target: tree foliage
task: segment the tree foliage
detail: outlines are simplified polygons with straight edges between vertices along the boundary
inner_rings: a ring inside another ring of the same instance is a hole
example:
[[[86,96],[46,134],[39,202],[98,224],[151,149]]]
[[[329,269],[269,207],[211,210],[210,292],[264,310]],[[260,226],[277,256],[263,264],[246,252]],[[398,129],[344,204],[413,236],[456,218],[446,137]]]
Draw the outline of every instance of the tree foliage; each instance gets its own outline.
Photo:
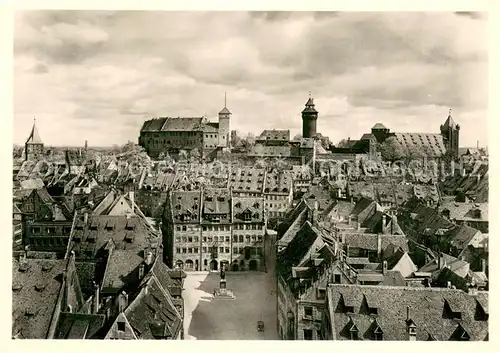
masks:
[[[381,154],[381,155],[384,160],[393,161],[399,160],[405,156],[404,149],[402,145],[397,141],[396,137],[392,136],[383,141],[378,148],[378,150]]]

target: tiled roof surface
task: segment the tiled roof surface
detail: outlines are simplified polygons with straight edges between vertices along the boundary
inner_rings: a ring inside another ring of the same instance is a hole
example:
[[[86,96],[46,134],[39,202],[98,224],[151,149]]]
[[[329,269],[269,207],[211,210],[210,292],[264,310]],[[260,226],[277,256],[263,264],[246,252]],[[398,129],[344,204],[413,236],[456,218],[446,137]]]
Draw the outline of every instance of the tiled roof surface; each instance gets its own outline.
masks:
[[[264,221],[264,199],[261,197],[233,197],[233,222],[245,222],[245,219],[248,219],[255,223],[260,223]],[[245,218],[246,213],[250,215],[250,218]]]
[[[291,147],[289,146],[268,146],[260,144],[256,144],[256,145],[252,147],[252,150],[247,154],[250,156],[260,156],[281,157],[290,157],[291,155]]]
[[[442,135],[438,134],[430,133],[395,133],[396,138],[403,148],[411,148],[415,147],[420,148],[426,148],[428,153],[432,156],[440,156],[446,152],[446,147],[445,147]]]
[[[225,188],[207,188],[203,190],[203,208],[202,213],[203,221],[210,221],[210,216],[220,215],[224,214],[226,218],[220,219],[220,222],[226,223],[230,222],[231,212],[231,204],[230,193],[229,189]]]
[[[203,123],[204,117],[184,117],[182,118],[168,118],[161,130],[164,131],[198,131],[203,129]]]
[[[33,144],[43,144],[37,129],[35,123],[34,123],[31,131],[26,143]]]
[[[21,189],[37,189],[44,188],[45,185],[44,184],[43,180],[39,178],[35,178],[37,179],[30,179],[21,181],[20,186],[21,184]]]
[[[94,294],[93,282],[97,280],[98,273],[97,272],[98,267],[97,263],[92,262],[83,262],[75,262],[76,273],[78,277],[80,286],[85,300]]]
[[[257,193],[262,193],[263,191],[265,175],[265,169],[256,168],[252,167],[235,167],[230,171],[229,176],[229,180],[228,184],[230,188],[233,188],[233,190]]]
[[[404,251],[408,251],[408,243],[407,239],[404,235],[376,234],[363,233],[347,232],[345,236],[345,244],[353,248],[357,248],[375,251],[378,249],[378,236],[382,237],[381,238],[381,250],[383,251],[388,245],[392,244],[403,249]]]
[[[264,189],[264,193],[282,193],[287,194],[291,191],[293,183],[293,175],[291,171],[285,170],[281,171],[276,170],[266,173]]]
[[[25,263],[21,263],[18,259],[12,259],[12,334],[15,335],[20,332],[24,338],[33,339],[42,339],[46,338],[52,319],[53,314],[56,307],[63,279],[63,274],[67,265],[67,260],[49,260],[27,259]]]
[[[311,247],[320,235],[319,230],[314,227],[308,222],[306,222],[288,244],[288,246],[280,253],[278,255],[276,263],[277,271],[287,280],[291,274],[292,267],[297,266],[304,257],[309,252]]]
[[[121,216],[89,215],[87,224],[84,223],[84,217],[79,217],[76,221],[70,244],[69,249],[75,251],[77,259],[92,259],[96,256],[97,252],[105,247],[109,241],[113,241],[116,250],[136,250],[138,251],[157,247],[160,239],[158,232],[153,230],[146,220],[141,217],[133,215],[129,217],[125,216]]]
[[[117,293],[125,288],[127,289],[130,284],[139,282],[138,271],[139,265],[144,261],[144,257],[142,256],[142,251],[130,250],[114,250],[109,257],[106,267],[104,278],[102,284],[102,288],[107,292],[105,293],[113,292]]]
[[[151,277],[143,286],[140,293],[126,309],[124,313],[139,339],[176,338],[180,331],[182,326],[182,320],[173,303],[172,298],[168,292],[164,290],[155,277]]]
[[[354,324],[358,329],[360,339],[373,339],[374,326],[378,325],[383,333],[383,340],[408,340],[407,327],[407,315],[409,307],[409,317],[416,326],[416,340],[428,340],[430,334],[437,341],[446,341],[451,339],[460,331],[459,324],[465,329],[471,340],[477,341],[484,340],[488,333],[488,321],[476,321],[476,314],[478,299],[488,301],[488,292],[481,292],[476,296],[472,296],[460,290],[428,288],[420,288],[389,286],[348,285],[330,285],[327,290],[328,304],[334,313],[333,324],[337,339],[342,340],[349,339],[349,328]],[[462,320],[456,320],[443,317],[445,303],[456,303],[456,310],[461,312]],[[342,301],[350,303],[354,308],[354,313],[348,314],[342,311]],[[377,316],[372,316],[363,309],[363,303],[367,303],[369,307],[377,308]]]
[[[146,131],[151,131],[155,132],[156,131],[160,131],[165,122],[166,122],[167,118],[157,118],[149,120],[148,120],[144,122],[142,128],[141,127],[141,132]]]
[[[202,193],[198,191],[178,191],[172,193],[171,198],[171,203],[174,222],[178,223],[183,222],[199,222],[199,217]]]
[[[489,221],[488,214],[489,207],[488,203],[470,203],[451,201],[446,201],[441,203],[440,210],[449,210],[450,214],[450,219],[454,220],[467,221]]]
[[[447,234],[451,239],[451,245],[460,250],[465,249],[469,244],[476,234],[480,233],[480,231],[476,229],[463,224],[451,230],[449,234]]]

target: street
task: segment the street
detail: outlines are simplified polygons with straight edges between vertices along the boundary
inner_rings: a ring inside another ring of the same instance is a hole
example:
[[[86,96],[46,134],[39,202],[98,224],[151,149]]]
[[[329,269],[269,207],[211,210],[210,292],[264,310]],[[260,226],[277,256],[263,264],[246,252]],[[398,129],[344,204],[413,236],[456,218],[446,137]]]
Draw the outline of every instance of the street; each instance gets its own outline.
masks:
[[[275,282],[272,272],[267,273],[261,272],[226,272],[227,288],[235,293],[236,299],[213,299],[212,295],[214,288],[218,288],[220,278],[218,272],[188,272],[184,287],[185,313],[185,339],[212,340],[273,340],[278,339],[276,327],[276,303]],[[257,321],[263,321],[265,325],[264,332],[257,332]]]

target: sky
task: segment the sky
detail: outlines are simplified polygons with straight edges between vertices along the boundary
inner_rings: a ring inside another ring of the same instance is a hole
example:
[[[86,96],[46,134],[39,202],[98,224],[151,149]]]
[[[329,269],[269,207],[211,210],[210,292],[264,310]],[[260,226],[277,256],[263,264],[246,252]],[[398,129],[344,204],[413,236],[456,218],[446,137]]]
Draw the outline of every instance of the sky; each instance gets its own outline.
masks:
[[[440,12],[192,12],[90,11],[45,11],[18,11],[14,18],[14,142],[21,145],[28,138],[34,118],[41,137],[47,146],[83,146],[86,139],[90,147],[137,142],[142,123],[150,116],[190,117],[206,116],[215,121],[224,104],[224,95],[227,91],[227,107],[232,111],[231,129],[258,134],[265,129],[290,129],[292,137],[301,131],[301,112],[311,92],[319,114],[317,129],[335,143],[345,138],[358,139],[379,121],[395,132],[421,132],[438,133],[451,107],[454,120],[461,125],[460,146],[487,146],[488,72],[488,21],[487,14]]]

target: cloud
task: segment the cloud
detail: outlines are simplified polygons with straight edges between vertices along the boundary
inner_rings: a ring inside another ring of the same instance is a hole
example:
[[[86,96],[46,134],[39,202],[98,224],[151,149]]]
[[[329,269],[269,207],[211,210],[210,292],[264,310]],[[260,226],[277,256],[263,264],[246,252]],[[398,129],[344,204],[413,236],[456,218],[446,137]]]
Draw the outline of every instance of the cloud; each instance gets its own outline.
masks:
[[[474,14],[436,13],[246,12],[156,12],[134,11],[32,11],[17,13],[15,17],[14,80],[15,142],[24,142],[34,115],[46,144],[73,144],[84,136],[91,143],[103,145],[136,140],[145,116],[216,116],[223,104],[224,92],[228,92],[228,106],[233,112],[232,128],[257,134],[266,127],[292,129],[292,136],[301,130],[301,112],[310,90],[314,96],[320,115],[318,129],[336,141],[346,137],[357,138],[379,121],[396,130],[437,132],[450,107],[454,109],[455,119],[464,126],[461,131],[463,144],[474,144],[477,139],[486,140],[487,81],[488,51],[486,16]],[[57,124],[65,133],[51,134],[52,124]]]

